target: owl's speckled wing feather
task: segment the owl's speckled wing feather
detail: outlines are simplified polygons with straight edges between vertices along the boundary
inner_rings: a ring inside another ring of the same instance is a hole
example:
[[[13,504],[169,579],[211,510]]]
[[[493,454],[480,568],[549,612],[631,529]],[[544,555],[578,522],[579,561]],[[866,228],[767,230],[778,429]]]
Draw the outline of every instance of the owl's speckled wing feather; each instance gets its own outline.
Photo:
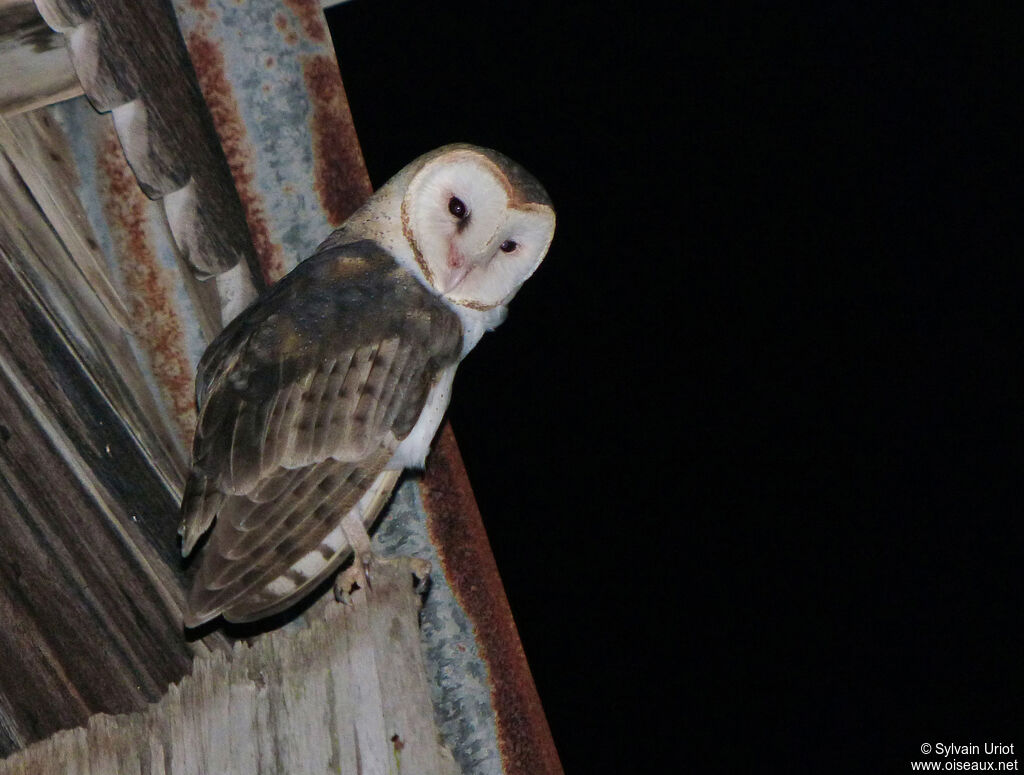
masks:
[[[397,445],[412,429],[439,374],[460,358],[462,330],[457,316],[374,243],[362,242],[323,251],[304,262],[224,330],[205,353],[197,378],[199,420],[194,444],[193,467],[182,504],[183,551],[186,555],[217,518],[192,588],[186,622],[191,627],[222,614],[231,621],[248,621],[282,609],[337,566],[348,550],[339,522],[353,507],[368,521],[384,505],[399,472],[385,469]]]

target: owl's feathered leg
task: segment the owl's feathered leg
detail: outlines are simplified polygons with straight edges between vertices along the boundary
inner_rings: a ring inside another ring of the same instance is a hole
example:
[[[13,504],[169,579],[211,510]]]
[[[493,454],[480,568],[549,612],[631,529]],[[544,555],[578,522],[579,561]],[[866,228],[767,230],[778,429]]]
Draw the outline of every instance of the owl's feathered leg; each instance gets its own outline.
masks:
[[[361,520],[350,512],[342,520],[341,527],[354,553],[352,565],[339,575],[334,586],[335,599],[341,602],[347,602],[352,591],[361,588],[371,589],[372,579],[371,566],[373,558],[373,554],[368,534],[365,526]]]

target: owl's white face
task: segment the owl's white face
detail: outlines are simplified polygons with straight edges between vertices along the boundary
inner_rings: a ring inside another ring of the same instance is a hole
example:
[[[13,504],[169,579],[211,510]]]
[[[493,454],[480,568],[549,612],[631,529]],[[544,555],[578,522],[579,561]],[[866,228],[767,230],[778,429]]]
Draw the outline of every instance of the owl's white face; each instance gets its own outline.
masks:
[[[426,163],[412,178],[402,202],[402,222],[405,235],[415,252],[417,261],[427,280],[443,295],[456,304],[475,309],[486,310],[507,303],[526,279],[533,273],[543,258],[553,237],[555,217],[539,184],[518,168],[513,169],[518,180],[513,180],[490,158],[473,148],[462,146],[447,150]]]

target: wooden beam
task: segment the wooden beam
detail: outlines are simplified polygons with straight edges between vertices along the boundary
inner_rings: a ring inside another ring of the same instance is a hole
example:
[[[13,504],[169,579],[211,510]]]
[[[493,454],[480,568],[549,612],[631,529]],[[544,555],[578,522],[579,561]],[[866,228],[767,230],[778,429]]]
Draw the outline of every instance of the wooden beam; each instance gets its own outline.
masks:
[[[84,0],[36,0],[45,22],[64,35],[72,64],[94,109],[111,113],[122,148],[140,187],[150,199],[162,200],[170,233],[183,260],[202,278],[217,275],[231,286],[224,292],[243,308],[264,286],[243,210],[207,106],[202,97],[170,0],[105,0],[95,3]],[[247,271],[227,273],[241,261]]]
[[[52,30],[43,19],[32,0],[0,0],[0,73],[4,74],[0,88],[0,116],[10,116],[81,95],[83,90],[74,70],[62,35]]]
[[[312,614],[310,626],[300,631],[279,630],[259,640],[253,647],[237,642],[229,655],[219,652],[196,659],[193,673],[174,686],[159,702],[140,712],[116,716],[94,715],[84,727],[59,733],[0,762],[0,775],[49,772],[161,773],[237,775],[315,773],[423,773],[457,775],[460,771],[450,752],[440,743],[420,645],[418,614],[429,563],[409,558],[373,558],[370,567],[371,583],[354,568],[341,581],[347,591],[345,605],[325,599]]]
[[[0,536],[0,622],[0,684],[0,752],[9,752],[64,727],[82,723],[93,713],[134,711],[161,697],[166,686],[189,670],[193,653],[225,645],[220,635],[192,644],[183,641],[180,621],[187,578],[176,550],[175,520],[184,464],[180,442],[164,422],[125,332],[96,294],[88,270],[77,263],[68,248],[94,242],[84,218],[78,218],[73,186],[58,169],[62,155],[55,125],[30,135],[23,115],[6,123],[11,137],[34,138],[52,165],[42,203],[5,150],[0,157]]]

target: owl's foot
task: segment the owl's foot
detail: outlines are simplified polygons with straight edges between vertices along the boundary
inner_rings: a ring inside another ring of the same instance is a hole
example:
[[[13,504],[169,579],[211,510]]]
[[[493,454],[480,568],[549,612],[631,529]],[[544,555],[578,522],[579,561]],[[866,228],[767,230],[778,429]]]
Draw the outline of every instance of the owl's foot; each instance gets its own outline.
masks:
[[[370,589],[372,585],[372,577],[371,568],[373,560],[373,554],[370,543],[370,539],[362,522],[349,513],[342,521],[341,525],[349,544],[353,549],[354,555],[352,565],[339,575],[335,584],[334,591],[336,600],[346,603],[350,602],[352,593],[361,588]]]
[[[354,593],[363,588],[358,578],[358,574],[353,572],[356,566],[351,566],[339,574],[336,579],[334,584],[333,591],[334,597],[337,602],[347,605],[351,604]]]

